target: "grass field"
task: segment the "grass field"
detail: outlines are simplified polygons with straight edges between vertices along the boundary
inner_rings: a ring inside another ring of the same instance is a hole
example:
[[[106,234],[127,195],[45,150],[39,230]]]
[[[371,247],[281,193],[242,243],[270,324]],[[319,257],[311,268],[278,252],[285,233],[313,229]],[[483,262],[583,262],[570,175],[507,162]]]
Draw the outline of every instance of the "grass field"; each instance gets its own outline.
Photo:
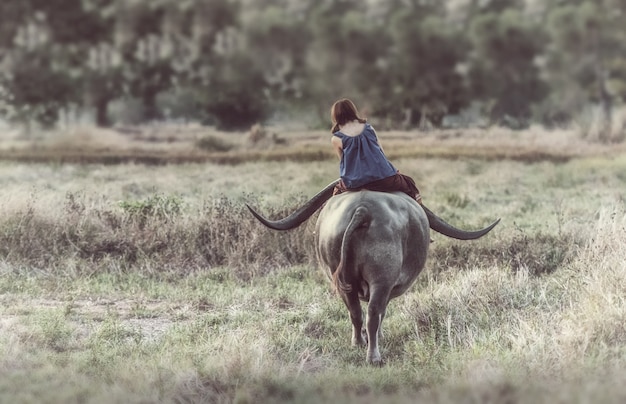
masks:
[[[623,145],[590,144],[567,132],[534,132],[379,133],[396,167],[415,178],[429,208],[459,228],[480,228],[499,216],[503,220],[487,237],[468,243],[434,234],[426,270],[408,293],[389,304],[381,350],[387,366],[375,369],[365,364],[365,350],[350,346],[350,324],[347,311],[315,264],[312,247],[314,219],[293,231],[278,234],[261,227],[244,209],[247,201],[269,216],[283,216],[337,177],[337,163],[327,151],[328,135],[322,132],[278,134],[283,141],[261,149],[245,146],[245,138],[209,134],[233,145],[231,151],[198,150],[197,137],[160,137],[92,141],[88,136],[33,142],[4,141],[0,176],[0,402],[32,403],[151,402],[294,402],[565,403],[626,402],[626,152]],[[105,153],[129,158],[101,160]],[[142,153],[152,156],[150,161],[131,158]],[[229,155],[228,165],[216,157]]]

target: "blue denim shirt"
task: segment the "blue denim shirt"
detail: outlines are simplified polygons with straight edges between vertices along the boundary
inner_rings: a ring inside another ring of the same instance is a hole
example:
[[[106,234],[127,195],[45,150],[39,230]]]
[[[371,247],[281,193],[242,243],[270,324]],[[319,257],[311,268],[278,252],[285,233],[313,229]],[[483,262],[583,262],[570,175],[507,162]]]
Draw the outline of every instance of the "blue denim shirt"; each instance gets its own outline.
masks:
[[[343,154],[340,163],[340,176],[347,188],[358,188],[370,182],[393,176],[398,172],[384,154],[379,144],[374,130],[370,124],[366,123],[362,132],[356,136],[349,136],[344,134],[340,131],[335,132],[334,135],[340,138],[342,142]]]

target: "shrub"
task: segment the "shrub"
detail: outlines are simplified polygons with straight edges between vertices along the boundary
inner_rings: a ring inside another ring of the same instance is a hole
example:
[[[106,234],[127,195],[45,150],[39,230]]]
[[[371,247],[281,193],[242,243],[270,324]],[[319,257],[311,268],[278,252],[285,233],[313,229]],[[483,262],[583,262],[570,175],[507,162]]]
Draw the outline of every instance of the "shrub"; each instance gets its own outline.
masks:
[[[150,217],[155,217],[165,219],[170,219],[182,212],[183,202],[180,197],[171,195],[167,196],[159,194],[155,194],[142,201],[120,201],[119,205],[131,218],[143,221]]]
[[[242,204],[225,197],[209,199],[197,211],[189,212],[179,196],[156,194],[143,200],[118,202],[120,210],[104,208],[89,208],[73,195],[67,197],[65,210],[56,216],[46,215],[31,208],[0,218],[0,254],[6,262],[54,271],[58,268],[87,268],[91,271],[114,270],[146,272],[168,272],[175,276],[185,275],[190,271],[199,268],[228,266],[238,278],[247,279],[261,273],[266,273],[274,268],[313,262],[312,230],[307,225],[289,232],[274,232],[260,225]],[[294,197],[275,209],[262,207],[269,216],[284,216],[303,201]]]
[[[581,242],[570,235],[564,234],[558,236],[541,233],[529,235],[523,233],[514,235],[509,238],[495,241],[471,243],[466,242],[449,244],[448,243],[434,244],[429,253],[429,265],[435,272],[439,272],[454,268],[466,269],[478,266],[501,266],[508,267],[513,271],[527,270],[530,274],[535,276],[552,273],[565,264],[572,258],[574,250]]]
[[[195,146],[201,150],[210,151],[223,152],[231,150],[234,148],[234,145],[229,143],[222,139],[215,136],[210,135],[201,137],[195,141]]]

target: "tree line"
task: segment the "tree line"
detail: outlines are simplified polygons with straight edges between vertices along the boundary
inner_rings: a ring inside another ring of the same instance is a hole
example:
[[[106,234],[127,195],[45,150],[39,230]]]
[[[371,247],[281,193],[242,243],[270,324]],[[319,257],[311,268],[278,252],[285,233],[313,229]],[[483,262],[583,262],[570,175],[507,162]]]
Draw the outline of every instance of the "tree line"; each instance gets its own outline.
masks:
[[[342,95],[353,98],[387,127],[412,128],[427,120],[437,127],[447,118],[472,109],[489,123],[523,127],[534,121],[550,126],[567,125],[594,104],[602,114],[608,140],[613,110],[626,101],[626,0],[547,0],[540,2],[517,0],[62,0],[3,0],[0,4],[0,114],[9,120],[53,126],[68,109],[92,111],[96,125],[114,125],[110,103],[132,100],[140,107],[140,122],[171,119],[198,121],[225,129],[242,129],[271,117],[310,114],[326,121],[330,103]]]

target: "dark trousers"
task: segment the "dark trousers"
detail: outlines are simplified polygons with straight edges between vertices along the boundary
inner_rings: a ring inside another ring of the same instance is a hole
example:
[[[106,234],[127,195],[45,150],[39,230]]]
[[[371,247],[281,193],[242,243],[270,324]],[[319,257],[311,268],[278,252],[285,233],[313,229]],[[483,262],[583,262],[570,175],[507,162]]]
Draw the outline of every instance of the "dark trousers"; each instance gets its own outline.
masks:
[[[411,177],[398,173],[394,174],[396,175],[368,183],[358,188],[348,189],[341,180],[334,188],[333,195],[336,195],[348,191],[358,191],[364,189],[373,191],[388,192],[400,191],[405,193],[421,204],[421,195],[414,181]]]

